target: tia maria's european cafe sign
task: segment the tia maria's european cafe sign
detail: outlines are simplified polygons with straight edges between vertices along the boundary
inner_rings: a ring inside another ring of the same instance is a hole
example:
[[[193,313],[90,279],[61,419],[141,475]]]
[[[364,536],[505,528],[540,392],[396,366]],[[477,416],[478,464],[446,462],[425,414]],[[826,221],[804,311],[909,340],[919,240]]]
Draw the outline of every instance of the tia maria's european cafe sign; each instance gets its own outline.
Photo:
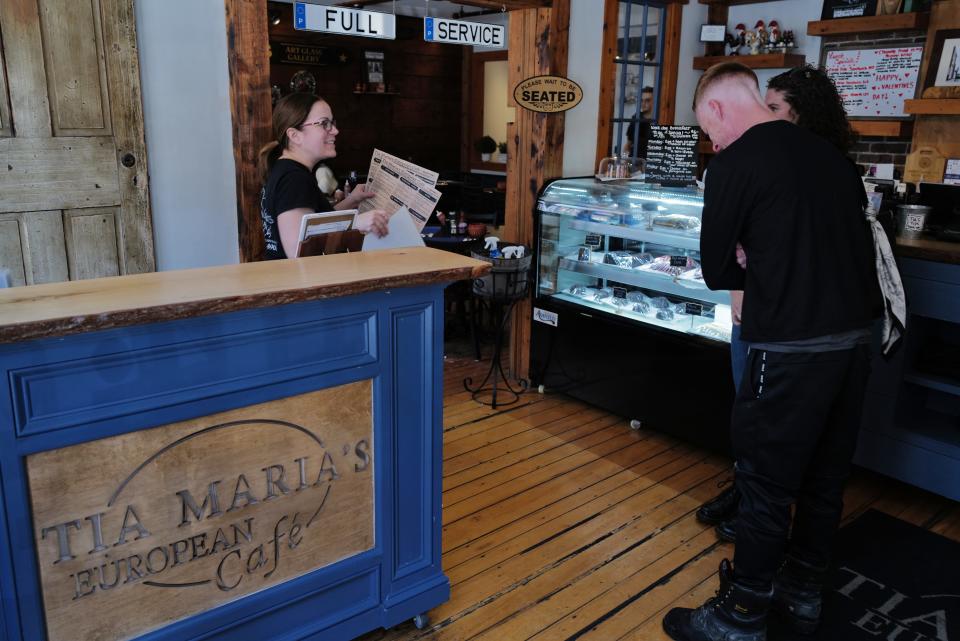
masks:
[[[294,29],[384,39],[395,39],[396,27],[395,15],[348,8],[317,5],[298,2],[294,4]]]
[[[501,25],[428,17],[424,21],[424,40],[430,42],[490,47],[502,47],[506,45],[506,28]]]
[[[170,623],[318,570],[339,560],[374,548],[374,517],[372,381],[366,380],[135,432],[131,432],[28,456],[27,464],[37,555],[48,641],[94,641],[137,637]]]

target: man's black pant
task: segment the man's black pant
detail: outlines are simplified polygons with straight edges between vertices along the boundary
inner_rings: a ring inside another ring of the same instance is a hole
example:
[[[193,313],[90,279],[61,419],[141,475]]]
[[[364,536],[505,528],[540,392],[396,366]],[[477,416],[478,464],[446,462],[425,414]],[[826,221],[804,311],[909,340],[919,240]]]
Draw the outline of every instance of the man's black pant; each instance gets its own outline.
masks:
[[[870,346],[860,345],[850,349],[826,352],[787,353],[751,349],[732,417],[732,442],[737,461],[736,482],[741,493],[735,554],[735,579],[757,586],[770,584],[787,548],[791,504],[797,505],[789,547],[792,555],[815,566],[828,565],[832,541],[841,519],[843,486],[849,474],[857,440],[866,383],[870,369]]]

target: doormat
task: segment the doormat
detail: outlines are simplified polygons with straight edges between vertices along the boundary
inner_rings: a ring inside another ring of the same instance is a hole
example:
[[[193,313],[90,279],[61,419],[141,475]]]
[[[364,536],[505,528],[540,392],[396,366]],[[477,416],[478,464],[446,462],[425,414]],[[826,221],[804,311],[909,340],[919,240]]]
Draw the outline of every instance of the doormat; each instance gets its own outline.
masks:
[[[869,510],[838,532],[834,567],[830,582],[832,589],[825,592],[822,622],[816,634],[805,636],[789,631],[772,616],[768,632],[769,641],[960,641],[960,544],[951,540],[875,510]]]

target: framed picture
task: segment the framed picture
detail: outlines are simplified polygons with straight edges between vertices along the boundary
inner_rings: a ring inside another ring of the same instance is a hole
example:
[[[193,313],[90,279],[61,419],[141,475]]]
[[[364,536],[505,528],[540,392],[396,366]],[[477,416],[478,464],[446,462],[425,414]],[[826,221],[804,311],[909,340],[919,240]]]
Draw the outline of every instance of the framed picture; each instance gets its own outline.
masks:
[[[725,25],[717,25],[705,24],[701,26],[700,41],[703,42],[724,42],[726,34],[726,29]]]
[[[960,29],[950,29],[948,30],[938,30],[935,35],[932,54],[929,60],[925,87],[960,87]]]
[[[385,55],[383,51],[367,50],[364,53],[364,76],[365,80],[368,85],[384,84],[384,69]]]
[[[871,16],[876,15],[877,9],[877,0],[824,0],[821,19],[826,20],[853,17]]]

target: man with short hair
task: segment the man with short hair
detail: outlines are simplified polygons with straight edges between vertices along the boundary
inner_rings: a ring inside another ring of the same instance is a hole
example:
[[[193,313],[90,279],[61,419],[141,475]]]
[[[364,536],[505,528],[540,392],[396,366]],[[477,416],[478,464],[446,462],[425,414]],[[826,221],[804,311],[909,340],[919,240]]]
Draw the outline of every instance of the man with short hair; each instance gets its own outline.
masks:
[[[811,633],[819,623],[822,587],[833,538],[841,518],[843,488],[854,454],[869,364],[871,324],[881,308],[870,230],[862,209],[862,187],[854,166],[832,144],[807,130],[774,117],[762,101],[754,72],[739,63],[721,63],[704,72],[693,98],[697,119],[719,153],[711,161],[705,187],[701,242],[702,270],[706,284],[714,290],[745,290],[741,337],[750,344],[747,365],[732,413],[732,441],[737,464],[735,479],[741,495],[734,563],[721,562],[719,594],[695,610],[675,607],[664,619],[664,629],[672,638],[684,641],[765,641],[767,612],[772,608],[799,632]],[[748,256],[745,269],[738,264],[735,252],[739,242]],[[789,542],[790,509],[795,503],[796,511]]]
[[[640,107],[639,112],[635,113],[627,128],[624,149],[627,155],[635,157],[645,157],[651,129],[651,124],[655,122],[654,110],[654,87],[645,85],[640,92]],[[636,154],[632,153],[636,147]],[[634,145],[636,135],[636,146]],[[639,124],[639,130],[636,129]]]

